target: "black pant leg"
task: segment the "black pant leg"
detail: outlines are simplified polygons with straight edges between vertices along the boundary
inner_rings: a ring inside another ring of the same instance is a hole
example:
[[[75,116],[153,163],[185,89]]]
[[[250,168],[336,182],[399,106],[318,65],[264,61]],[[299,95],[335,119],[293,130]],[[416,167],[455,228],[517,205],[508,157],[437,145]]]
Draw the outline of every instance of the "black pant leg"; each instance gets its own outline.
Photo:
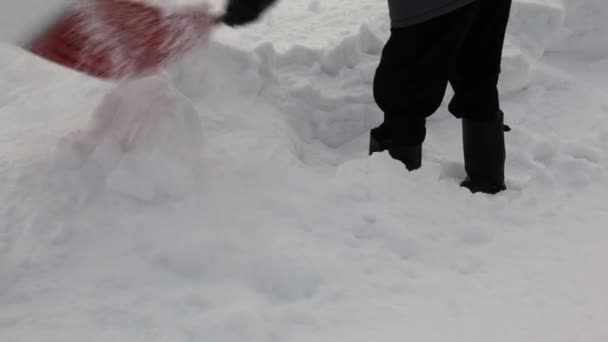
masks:
[[[422,143],[426,135],[425,120],[439,108],[444,97],[452,67],[476,15],[479,6],[478,1],[442,16],[417,25],[391,30],[391,35],[383,51],[380,64],[377,70],[374,82],[374,96],[378,105],[385,114],[385,121],[377,130],[379,134],[401,145],[416,145]]]
[[[511,5],[511,0],[481,0],[478,11],[460,52],[450,78],[450,83],[455,92],[454,96],[449,105],[449,111],[457,117],[463,117],[473,120],[490,120],[494,119],[500,108],[498,91],[497,86],[499,78],[505,34],[509,17]]]

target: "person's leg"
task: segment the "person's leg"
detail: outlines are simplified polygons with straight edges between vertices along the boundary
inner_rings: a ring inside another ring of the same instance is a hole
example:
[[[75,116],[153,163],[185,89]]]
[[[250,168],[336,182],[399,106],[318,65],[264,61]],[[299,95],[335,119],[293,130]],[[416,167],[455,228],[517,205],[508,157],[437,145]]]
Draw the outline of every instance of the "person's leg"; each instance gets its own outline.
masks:
[[[458,118],[464,117],[473,120],[485,120],[493,118],[500,108],[497,86],[501,69],[502,53],[512,0],[484,0],[479,2],[479,8],[456,60],[453,70],[450,76],[450,83],[455,92],[454,96],[449,105],[449,110]]]
[[[384,113],[384,123],[379,127],[372,130],[370,140],[370,153],[386,150],[395,158],[405,163],[408,169],[412,170],[420,167],[420,149],[426,135],[425,121],[439,108],[444,97],[451,69],[468,32],[471,24],[476,15],[479,6],[477,2],[423,23],[403,28],[392,28],[391,36],[383,51],[381,61],[374,80],[374,97],[379,107]]]
[[[479,10],[449,79],[455,94],[448,108],[454,116],[462,118],[464,159],[467,178],[461,185],[472,191],[494,194],[506,189],[504,181],[504,171],[506,155],[505,147],[503,113],[500,109],[499,98],[497,86],[500,72],[502,53],[511,4],[511,0],[482,0],[480,4]]]

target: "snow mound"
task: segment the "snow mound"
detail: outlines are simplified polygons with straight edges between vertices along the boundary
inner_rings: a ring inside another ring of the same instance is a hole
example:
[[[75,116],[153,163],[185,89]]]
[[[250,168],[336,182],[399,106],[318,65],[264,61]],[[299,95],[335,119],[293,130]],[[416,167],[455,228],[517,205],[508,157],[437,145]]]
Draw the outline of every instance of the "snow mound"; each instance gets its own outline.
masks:
[[[518,0],[513,3],[509,26],[510,41],[514,44],[518,45],[523,51],[537,58],[542,56],[548,47],[557,37],[564,24],[566,12],[564,5],[561,0]]]
[[[561,0],[516,0],[513,5],[504,49],[501,78],[499,86],[502,93],[507,94],[519,91],[531,85],[536,76],[544,71],[541,59],[547,50],[555,41],[563,28],[565,15],[565,8]]]
[[[388,22],[386,18],[386,3],[381,1],[366,3],[359,6],[350,13],[356,20],[344,22],[340,8],[349,5],[331,6],[317,6],[314,1],[309,4],[314,10],[314,16],[308,13],[304,3],[289,5],[279,3],[276,9],[269,13],[269,19],[247,29],[242,35],[255,38],[246,42],[257,42],[258,46],[272,43],[273,48],[278,51],[277,64],[282,64],[318,66],[326,74],[343,77],[351,69],[366,73],[367,81],[372,81],[376,63],[381,52],[383,44],[390,34]],[[535,75],[542,72],[543,67],[540,61],[545,52],[553,46],[563,34],[566,17],[566,6],[562,0],[516,0],[513,4],[513,8],[507,36],[507,44],[500,87],[502,94],[514,93],[530,86]],[[289,21],[296,21],[300,24],[293,28]],[[284,26],[291,27],[285,32],[278,29]],[[233,38],[231,35],[219,35],[223,38]],[[242,46],[242,40],[236,39],[238,46]],[[327,30],[337,30],[328,35]],[[361,70],[362,66],[367,66],[366,70]],[[301,11],[293,10],[301,7]]]
[[[608,33],[608,26],[605,21],[608,15],[608,3],[604,0],[570,0],[564,2],[566,10],[565,24],[561,34],[561,39],[552,46],[552,50],[561,51],[565,51],[582,55],[588,57],[604,57],[608,52],[608,44],[606,44]]]
[[[91,183],[102,182],[111,189],[138,199],[149,201],[162,198],[183,196],[195,181],[195,172],[202,145],[202,132],[200,119],[196,109],[190,100],[173,88],[165,77],[155,76],[121,84],[107,94],[94,112],[92,126],[84,131],[75,133],[65,138],[60,145],[60,153],[71,169],[79,171],[82,178],[90,185],[100,185]]]

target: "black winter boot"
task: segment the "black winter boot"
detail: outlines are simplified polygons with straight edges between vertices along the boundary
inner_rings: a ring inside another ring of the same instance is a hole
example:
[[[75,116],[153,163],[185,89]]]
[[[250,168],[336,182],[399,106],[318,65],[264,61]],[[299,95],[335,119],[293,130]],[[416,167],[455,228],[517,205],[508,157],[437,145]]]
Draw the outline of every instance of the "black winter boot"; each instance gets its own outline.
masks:
[[[505,127],[503,122],[504,116],[503,112],[498,112],[495,119],[488,121],[476,121],[464,118],[462,119],[464,159],[465,167],[468,176],[460,185],[467,188],[474,193],[479,193],[496,194],[506,189],[504,177],[504,173],[506,154],[504,136]]]
[[[412,171],[420,168],[422,159],[422,144],[411,146],[394,146],[392,140],[382,136],[380,131],[377,129],[373,129],[370,133],[369,155],[378,152],[388,151],[392,158],[401,161],[409,171]]]

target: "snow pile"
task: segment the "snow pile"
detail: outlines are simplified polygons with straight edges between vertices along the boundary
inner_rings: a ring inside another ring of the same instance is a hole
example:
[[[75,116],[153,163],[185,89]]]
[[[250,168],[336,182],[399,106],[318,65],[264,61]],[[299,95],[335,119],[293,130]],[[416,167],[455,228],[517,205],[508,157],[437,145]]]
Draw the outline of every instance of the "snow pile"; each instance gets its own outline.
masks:
[[[169,197],[183,196],[191,188],[195,178],[197,163],[201,156],[202,138],[200,118],[198,112],[189,99],[173,88],[166,78],[157,76],[146,78],[121,84],[107,94],[93,114],[93,123],[88,130],[72,134],[62,142],[60,153],[71,170],[77,170],[84,181],[105,184],[112,189],[141,200],[149,201]],[[87,184],[91,186],[100,184]]]
[[[541,57],[547,49],[547,48],[557,37],[564,24],[566,11],[564,5],[561,0],[520,0],[514,2],[513,5],[509,27],[509,31],[511,42],[527,53],[534,57]]]
[[[362,4],[352,5],[342,1],[334,1],[333,6],[328,6],[318,9],[313,0],[307,7],[306,2],[295,4],[287,4],[280,2],[276,9],[269,13],[267,20],[247,29],[242,35],[251,39],[243,43],[241,39],[235,39],[229,34],[220,33],[219,37],[227,41],[234,40],[234,44],[240,46],[254,42],[262,42],[271,41],[280,54],[287,51],[287,55],[301,58],[308,55],[307,62],[315,61],[314,56],[322,55],[323,59],[319,61],[324,71],[334,75],[342,68],[353,68],[361,65],[360,60],[366,56],[373,56],[372,60],[377,60],[384,40],[388,38],[389,32],[385,1],[372,1]],[[512,18],[509,28],[503,66],[504,72],[501,81],[501,92],[512,93],[529,86],[533,79],[545,71],[539,59],[563,34],[566,11],[566,6],[562,0],[516,0],[513,5]],[[349,8],[350,21],[343,20],[343,8]],[[373,77],[373,70],[370,70],[367,77]],[[293,22],[299,23],[294,28]]]
[[[558,35],[564,23],[565,9],[561,0],[521,0],[513,2],[512,10],[503,57],[502,73],[500,83],[500,88],[503,93],[510,93],[518,91],[530,85],[541,64],[539,60]]]
[[[577,55],[589,57],[604,57],[608,50],[606,39],[608,35],[608,25],[606,25],[606,17],[608,14],[608,2],[601,0],[589,0],[573,1],[564,1],[566,11],[565,26],[562,35],[562,40],[554,48],[559,51],[565,51],[573,53]]]

